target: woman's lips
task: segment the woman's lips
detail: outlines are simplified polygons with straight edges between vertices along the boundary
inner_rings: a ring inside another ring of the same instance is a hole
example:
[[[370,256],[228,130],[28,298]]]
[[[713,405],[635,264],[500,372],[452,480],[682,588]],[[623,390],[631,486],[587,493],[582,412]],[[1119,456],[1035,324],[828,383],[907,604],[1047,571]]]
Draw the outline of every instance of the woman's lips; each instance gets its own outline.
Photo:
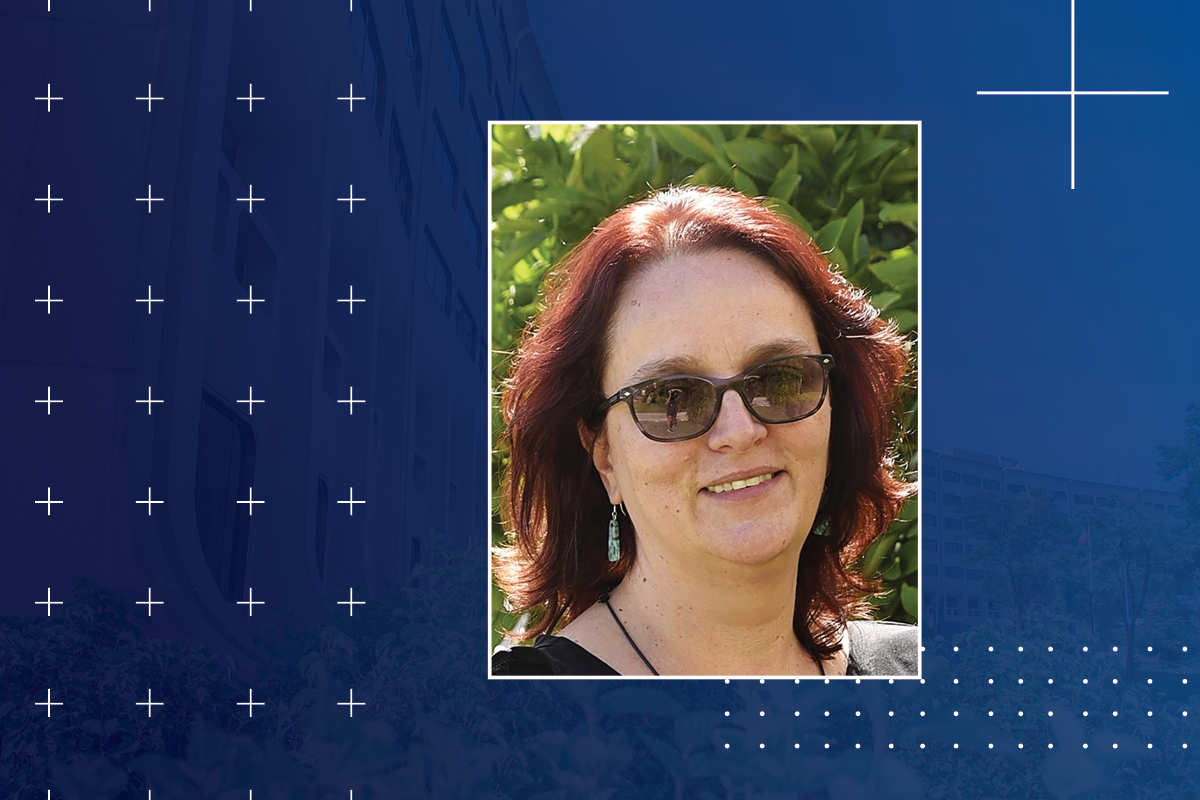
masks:
[[[754,497],[767,492],[774,484],[781,471],[764,471],[762,472],[741,477],[704,487],[700,492],[714,498],[727,499],[738,499]]]

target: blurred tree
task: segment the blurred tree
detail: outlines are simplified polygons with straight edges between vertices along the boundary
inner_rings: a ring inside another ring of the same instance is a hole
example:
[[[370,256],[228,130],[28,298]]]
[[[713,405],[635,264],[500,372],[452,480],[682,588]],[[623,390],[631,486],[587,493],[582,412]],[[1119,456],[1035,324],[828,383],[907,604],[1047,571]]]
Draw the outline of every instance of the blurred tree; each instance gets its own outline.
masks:
[[[1200,405],[1191,403],[1188,407],[1188,414],[1185,421],[1183,446],[1159,446],[1160,458],[1158,462],[1160,475],[1169,480],[1181,475],[1185,475],[1185,483],[1180,493],[1187,506],[1189,518],[1200,521]]]
[[[492,336],[495,401],[523,332],[542,307],[544,277],[592,228],[618,208],[652,191],[676,184],[719,185],[758,197],[805,229],[848,280],[868,291],[876,307],[910,337],[915,377],[917,312],[917,126],[911,125],[655,125],[504,124],[492,127]],[[907,505],[896,523],[863,557],[864,572],[883,578],[887,591],[878,601],[880,617],[915,622],[918,607],[915,499]],[[910,397],[897,450],[904,474],[916,476],[916,391]],[[493,495],[496,499],[509,456],[502,443],[494,452]],[[517,621],[503,614],[500,592],[495,593],[496,626],[510,627]],[[497,402],[493,402],[493,433],[499,443],[504,429]],[[497,513],[493,514],[493,542],[505,537]]]

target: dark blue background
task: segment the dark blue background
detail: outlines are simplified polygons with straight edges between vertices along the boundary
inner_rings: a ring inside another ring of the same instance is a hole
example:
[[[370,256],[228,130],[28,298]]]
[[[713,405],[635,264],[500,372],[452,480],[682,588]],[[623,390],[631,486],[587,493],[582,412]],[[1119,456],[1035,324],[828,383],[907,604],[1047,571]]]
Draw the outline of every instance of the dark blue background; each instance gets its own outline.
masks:
[[[569,4],[518,0],[377,1],[357,18],[338,2],[183,2],[108,2],[9,0],[0,14],[0,480],[5,750],[39,781],[20,796],[173,795],[166,762],[129,762],[139,751],[204,764],[228,798],[293,783],[310,796],[478,796],[545,791],[669,794],[683,784],[835,797],[923,796],[926,791],[984,792],[979,776],[1043,783],[1042,774],[1098,774],[1112,765],[1057,763],[1020,749],[1077,743],[1083,734],[1065,723],[1021,734],[949,716],[958,662],[927,659],[925,687],[656,683],[629,694],[593,682],[556,686],[485,683],[487,507],[487,182],[481,159],[487,119],[664,120],[920,120],[922,124],[922,446],[1005,454],[1042,473],[1157,489],[1156,446],[1180,441],[1185,405],[1199,398],[1190,189],[1196,185],[1196,8],[1165,3],[1090,2],[1077,13],[1077,89],[1170,90],[1170,97],[1079,97],[1076,190],[1070,190],[1068,97],[977,97],[976,90],[1070,88],[1070,8],[1067,1],[975,4],[632,2]],[[290,708],[305,708],[308,754],[375,753],[315,773],[272,771],[269,745]],[[170,702],[182,734],[118,752],[117,745],[148,685]],[[155,641],[202,649],[229,669],[202,700],[155,656]],[[972,694],[960,702],[980,716],[995,703],[983,675],[1011,684],[1024,667],[1013,642],[996,642],[996,662],[977,653]],[[135,605],[110,639],[91,626],[104,607],[77,577],[134,599],[164,599],[151,620]],[[1141,739],[1176,754],[1190,731],[1158,715]],[[123,777],[103,792],[74,752],[103,752]],[[1038,657],[1064,683],[1114,666]],[[248,727],[235,705],[250,687],[272,704]],[[350,721],[332,704],[352,686],[370,704]],[[262,645],[283,613],[308,632]],[[31,704],[48,689],[66,705],[48,723]],[[351,585],[370,604],[351,619],[336,603]],[[701,760],[678,766],[651,741],[669,740]],[[266,603],[252,618],[236,603],[251,586]],[[358,643],[345,664],[335,656],[334,629]],[[266,99],[251,113],[236,99],[251,82]],[[237,301],[251,284],[267,301],[251,315]],[[48,517],[35,502],[49,485],[64,502]],[[352,84],[370,98],[351,112],[337,98]],[[192,714],[248,737],[230,746]],[[267,506],[229,510],[251,484]],[[135,201],[150,183],[164,200],[149,214]],[[135,100],[150,81],[163,99],[150,113]],[[350,316],[340,299],[349,287],[368,300]],[[350,183],[368,201],[350,214],[343,202]],[[367,402],[351,416],[341,403],[351,387]],[[351,488],[367,503],[350,516],[341,504]],[[267,200],[245,215],[245,184]],[[66,604],[43,616],[44,588]],[[146,315],[145,285],[166,301]],[[166,503],[145,516],[146,487]],[[48,283],[61,305],[34,304]],[[267,404],[245,413],[248,386]],[[36,205],[48,182],[61,203]],[[165,403],[145,414],[146,386]],[[35,104],[49,82],[61,102]],[[45,386],[64,403],[45,414]],[[1043,692],[1028,707],[1063,707]],[[993,739],[1007,761],[985,761]]]

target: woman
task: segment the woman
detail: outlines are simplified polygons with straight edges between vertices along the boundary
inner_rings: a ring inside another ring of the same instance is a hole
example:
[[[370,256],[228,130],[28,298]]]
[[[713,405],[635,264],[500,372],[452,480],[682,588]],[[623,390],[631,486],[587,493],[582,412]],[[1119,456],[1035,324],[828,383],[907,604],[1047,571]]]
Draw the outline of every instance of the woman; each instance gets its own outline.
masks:
[[[890,453],[907,361],[902,339],[828,263],[803,231],[755,201],[724,189],[671,188],[617,211],[589,235],[552,275],[546,309],[521,347],[502,401],[511,455],[506,487],[506,521],[514,540],[495,554],[496,576],[514,611],[535,610],[534,621],[514,637],[538,637],[535,647],[496,652],[492,674],[653,675],[778,675],[915,674],[919,644],[914,626],[848,622],[865,611],[870,585],[848,567],[891,522],[911,488],[894,475]]]

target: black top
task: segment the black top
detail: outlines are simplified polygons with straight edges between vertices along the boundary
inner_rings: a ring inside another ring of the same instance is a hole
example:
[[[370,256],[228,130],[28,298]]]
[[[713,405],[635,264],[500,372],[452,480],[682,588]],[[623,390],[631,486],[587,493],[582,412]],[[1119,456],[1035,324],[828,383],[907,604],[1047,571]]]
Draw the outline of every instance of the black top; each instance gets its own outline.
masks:
[[[919,629],[915,626],[891,622],[867,621],[850,621],[848,625],[847,649],[849,658],[846,676],[916,676],[920,645]],[[497,651],[492,658],[492,674],[496,676],[519,675],[611,676],[621,674],[579,645],[566,638],[541,634],[532,647],[519,647]]]

